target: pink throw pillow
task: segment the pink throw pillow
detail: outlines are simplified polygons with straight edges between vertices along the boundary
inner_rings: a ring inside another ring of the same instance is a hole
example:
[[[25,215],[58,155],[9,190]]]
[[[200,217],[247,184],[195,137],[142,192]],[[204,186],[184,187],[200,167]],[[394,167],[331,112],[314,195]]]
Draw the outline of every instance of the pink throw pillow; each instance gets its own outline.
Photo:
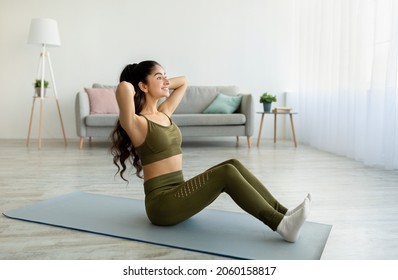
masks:
[[[114,91],[108,88],[85,88],[86,93],[88,94],[90,105],[90,114],[119,114],[119,110]]]

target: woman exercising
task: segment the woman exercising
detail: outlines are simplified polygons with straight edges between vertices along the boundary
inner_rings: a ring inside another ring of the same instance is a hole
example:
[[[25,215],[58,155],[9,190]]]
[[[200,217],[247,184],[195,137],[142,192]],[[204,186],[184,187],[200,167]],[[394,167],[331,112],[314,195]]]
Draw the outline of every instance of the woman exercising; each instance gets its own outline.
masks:
[[[170,118],[183,97],[187,87],[187,81],[185,77],[167,78],[165,71],[156,61],[144,61],[138,64],[127,65],[121,73],[120,82],[116,91],[116,97],[120,110],[119,119],[111,135],[112,141],[111,150],[114,162],[122,179],[126,180],[123,175],[127,168],[126,161],[130,163],[135,167],[137,176],[144,179],[145,202],[146,212],[149,219],[153,224],[161,226],[168,226],[177,224],[193,216],[209,205],[223,192],[227,193],[241,208],[281,235],[284,240],[294,242],[298,239],[301,228],[309,214],[311,199],[310,193],[297,208],[289,210],[277,201],[261,182],[236,159],[227,160],[188,180],[184,180],[182,169],[182,153],[181,146],[182,138],[179,128]],[[164,102],[158,105],[160,98],[166,98]]]

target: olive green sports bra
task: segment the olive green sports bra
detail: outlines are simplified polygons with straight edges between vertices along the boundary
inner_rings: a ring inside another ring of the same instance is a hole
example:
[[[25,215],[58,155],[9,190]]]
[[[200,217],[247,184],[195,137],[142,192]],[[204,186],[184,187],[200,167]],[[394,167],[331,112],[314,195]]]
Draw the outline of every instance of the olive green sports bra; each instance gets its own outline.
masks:
[[[137,147],[136,146],[136,151],[141,161],[142,165],[146,165],[175,155],[182,153],[181,147],[182,139],[181,133],[179,129],[176,124],[172,121],[170,117],[165,114],[169,119],[171,124],[168,126],[164,126],[156,123],[143,116],[147,120],[148,128],[147,134],[144,143]]]

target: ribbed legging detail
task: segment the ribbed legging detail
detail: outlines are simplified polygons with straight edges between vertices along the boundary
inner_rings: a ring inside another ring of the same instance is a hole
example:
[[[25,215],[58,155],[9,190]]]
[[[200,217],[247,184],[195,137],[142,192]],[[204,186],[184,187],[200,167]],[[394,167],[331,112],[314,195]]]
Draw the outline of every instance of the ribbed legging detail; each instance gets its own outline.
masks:
[[[261,182],[236,159],[232,159],[221,163],[186,181],[185,182],[181,171],[167,174],[148,180],[144,185],[146,196],[145,203],[148,217],[153,224],[166,226],[176,224],[185,220],[193,216],[212,203],[221,193],[225,192],[245,211],[258,219],[275,231],[287,210],[283,205],[279,203]]]

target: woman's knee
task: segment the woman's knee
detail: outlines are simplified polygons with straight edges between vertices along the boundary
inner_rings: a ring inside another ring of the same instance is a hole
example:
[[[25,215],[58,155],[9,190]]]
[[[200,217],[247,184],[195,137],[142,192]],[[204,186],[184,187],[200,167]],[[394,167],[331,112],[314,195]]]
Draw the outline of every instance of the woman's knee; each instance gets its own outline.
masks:
[[[221,176],[225,176],[226,178],[230,178],[235,176],[238,172],[239,173],[238,169],[231,163],[226,163],[216,168],[216,172],[220,174],[217,175]]]
[[[242,163],[237,159],[233,158],[234,159],[230,159],[230,164],[231,164],[239,170],[239,172],[242,172],[242,170],[246,170],[245,169]]]
[[[230,159],[225,162],[226,164],[230,164],[236,167],[242,164],[240,162],[238,159],[234,158],[233,158],[231,159]]]

